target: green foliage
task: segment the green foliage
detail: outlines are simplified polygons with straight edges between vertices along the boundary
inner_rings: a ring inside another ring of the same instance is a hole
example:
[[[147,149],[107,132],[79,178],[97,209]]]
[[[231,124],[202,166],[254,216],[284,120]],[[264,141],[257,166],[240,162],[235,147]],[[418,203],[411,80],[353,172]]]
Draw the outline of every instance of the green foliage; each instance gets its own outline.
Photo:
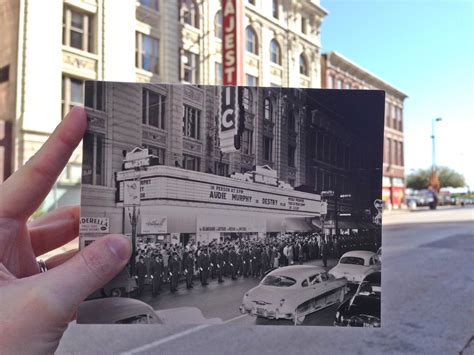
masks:
[[[453,187],[453,188],[465,186],[465,180],[463,175],[447,167],[438,167],[437,169],[441,188],[446,187]],[[407,187],[415,190],[419,190],[428,188],[429,183],[431,174],[431,168],[427,169],[420,169],[411,174],[407,176]]]

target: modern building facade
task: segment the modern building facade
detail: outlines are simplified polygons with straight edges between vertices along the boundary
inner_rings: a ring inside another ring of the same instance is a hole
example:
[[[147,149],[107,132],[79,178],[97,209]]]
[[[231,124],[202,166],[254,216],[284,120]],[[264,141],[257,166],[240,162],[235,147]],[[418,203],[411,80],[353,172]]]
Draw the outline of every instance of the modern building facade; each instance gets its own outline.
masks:
[[[405,187],[404,153],[403,116],[404,100],[408,97],[405,93],[354,63],[337,52],[330,52],[322,54],[322,87],[330,89],[375,89],[384,90],[386,94],[385,99],[385,119],[384,142],[383,177],[383,198],[386,208],[393,209],[399,209],[404,201]]]

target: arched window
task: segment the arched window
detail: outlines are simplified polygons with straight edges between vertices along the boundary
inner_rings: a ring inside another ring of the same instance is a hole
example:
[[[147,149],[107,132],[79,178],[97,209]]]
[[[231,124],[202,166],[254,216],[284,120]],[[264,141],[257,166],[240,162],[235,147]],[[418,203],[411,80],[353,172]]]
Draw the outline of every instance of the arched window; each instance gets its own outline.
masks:
[[[275,39],[271,39],[273,40],[270,43],[270,56],[271,62],[275,63],[276,64],[281,65],[281,51],[280,46],[276,40]]]
[[[265,98],[264,103],[264,119],[269,121],[273,121],[273,107],[270,98]]]
[[[214,28],[215,36],[220,39],[222,39],[222,11],[220,10],[216,13],[214,23]]]
[[[251,113],[253,112],[253,99],[251,90],[248,88],[243,88],[243,92],[242,101],[244,108],[245,111]]]
[[[258,45],[257,38],[256,34],[254,30],[250,25],[246,29],[246,50],[251,53],[258,55]]]
[[[199,9],[197,4],[195,0],[191,0],[190,2],[183,2],[183,10],[182,8],[184,23],[185,23],[196,28],[199,28]]]
[[[308,76],[308,68],[307,61],[304,55],[305,54],[301,54],[299,60],[299,70],[300,74],[302,74]]]

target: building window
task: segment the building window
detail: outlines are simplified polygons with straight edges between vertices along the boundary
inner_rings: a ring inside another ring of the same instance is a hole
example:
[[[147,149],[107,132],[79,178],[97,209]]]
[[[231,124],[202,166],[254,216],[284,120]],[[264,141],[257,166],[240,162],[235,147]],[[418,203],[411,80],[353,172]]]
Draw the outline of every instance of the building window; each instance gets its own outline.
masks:
[[[397,141],[394,140],[393,142],[394,158],[394,165],[399,165],[399,154],[398,150],[399,146]]]
[[[92,53],[94,51],[93,30],[93,16],[91,15],[65,6],[63,14],[63,44],[67,46]]]
[[[159,43],[158,39],[152,37],[136,31],[136,67],[142,69],[158,74],[159,72]]]
[[[336,88],[338,89],[342,89],[342,81],[341,79],[337,79],[336,82]]]
[[[272,15],[275,19],[279,19],[279,1],[277,0],[272,0]]]
[[[399,142],[399,155],[400,153],[399,164],[400,166],[404,166],[404,161],[403,146],[403,142]]]
[[[183,136],[196,139],[200,139],[200,130],[201,112],[197,109],[190,106],[184,105],[183,128]]]
[[[299,60],[299,70],[300,74],[308,76],[308,67],[306,59],[304,55],[302,54],[301,53]]]
[[[241,140],[241,149],[242,153],[249,155],[253,154],[253,131],[248,129],[244,129]]]
[[[270,56],[271,62],[275,63],[276,64],[281,65],[281,51],[280,46],[276,40],[274,39],[273,38],[270,44]]]
[[[273,121],[273,107],[270,98],[265,98],[264,103],[264,119],[269,121]]]
[[[348,82],[347,81],[344,85],[344,88],[348,90],[351,89],[350,83]]]
[[[183,163],[182,167],[187,170],[198,171],[200,171],[200,158],[191,155],[183,154]]]
[[[105,111],[105,102],[106,98],[105,91],[106,86],[105,82],[99,81],[90,81],[85,84],[85,94],[84,105],[97,111]]]
[[[399,130],[402,131],[403,131],[403,112],[402,108],[399,108]]]
[[[222,39],[223,34],[222,33],[222,11],[220,10],[216,13],[214,21],[214,27],[215,37]]]
[[[75,106],[84,106],[84,81],[79,79],[63,76],[62,87],[62,118]]]
[[[308,19],[306,17],[302,16],[301,19],[301,31],[303,34],[307,34],[308,30]]]
[[[215,64],[215,78],[216,76],[215,83],[217,85],[223,85],[223,75],[222,64],[217,62]]]
[[[290,111],[290,113],[288,116],[288,130],[291,134],[292,133],[296,132],[297,114],[295,111]]]
[[[156,128],[165,129],[165,98],[164,96],[154,92],[147,89],[143,89],[142,94],[142,123],[146,125],[156,127]]]
[[[263,138],[263,156],[264,160],[268,161],[272,161],[273,155],[272,147],[273,145],[273,139],[265,136]]]
[[[184,23],[196,28],[199,29],[199,9],[197,4],[195,0],[189,0],[183,2],[183,17]]]
[[[389,164],[387,165],[392,165],[392,148],[391,139],[389,138],[387,138],[386,143],[386,162]]]
[[[253,111],[253,98],[251,90],[248,88],[243,88],[243,92],[242,99],[243,106],[245,111],[248,112],[252,113]]]
[[[0,83],[7,82],[9,81],[9,72],[10,66],[8,65],[5,66],[0,68]]]
[[[295,161],[296,149],[292,146],[288,146],[288,166],[294,168],[295,166]]]
[[[161,165],[165,165],[166,163],[166,158],[165,160],[166,155],[166,151],[164,148],[153,146],[154,145],[143,144],[143,148],[148,149],[150,154],[155,156],[158,157],[160,166]]]
[[[258,55],[258,45],[257,38],[256,34],[254,30],[250,25],[246,29],[246,50],[251,53]]]
[[[226,177],[229,176],[229,164],[220,162],[215,162],[215,174],[217,175]]]
[[[140,5],[144,6],[150,9],[157,11],[159,10],[158,0],[140,0]]]
[[[183,62],[183,81],[190,83],[197,84],[199,81],[199,66],[200,62],[199,55],[193,53],[189,51],[184,51]]]
[[[334,86],[334,80],[332,75],[328,75],[327,79],[328,78],[327,88],[333,88]]]
[[[258,77],[248,74],[246,74],[246,85],[249,86],[257,86],[258,84]]]
[[[105,161],[105,140],[103,136],[92,132],[86,132],[83,142],[83,159],[82,182],[83,184],[96,185],[105,185],[105,171],[104,173]]]

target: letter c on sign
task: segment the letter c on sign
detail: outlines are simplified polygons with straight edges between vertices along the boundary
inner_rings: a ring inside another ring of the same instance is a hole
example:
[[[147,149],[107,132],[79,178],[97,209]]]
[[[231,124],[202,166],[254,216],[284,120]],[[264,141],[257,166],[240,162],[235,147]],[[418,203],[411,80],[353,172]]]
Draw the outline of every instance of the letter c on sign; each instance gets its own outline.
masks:
[[[228,116],[232,116],[234,112],[235,111],[231,108],[229,108],[225,110],[222,117],[222,126],[227,129],[232,128],[234,124],[234,122],[232,118],[229,119]]]

